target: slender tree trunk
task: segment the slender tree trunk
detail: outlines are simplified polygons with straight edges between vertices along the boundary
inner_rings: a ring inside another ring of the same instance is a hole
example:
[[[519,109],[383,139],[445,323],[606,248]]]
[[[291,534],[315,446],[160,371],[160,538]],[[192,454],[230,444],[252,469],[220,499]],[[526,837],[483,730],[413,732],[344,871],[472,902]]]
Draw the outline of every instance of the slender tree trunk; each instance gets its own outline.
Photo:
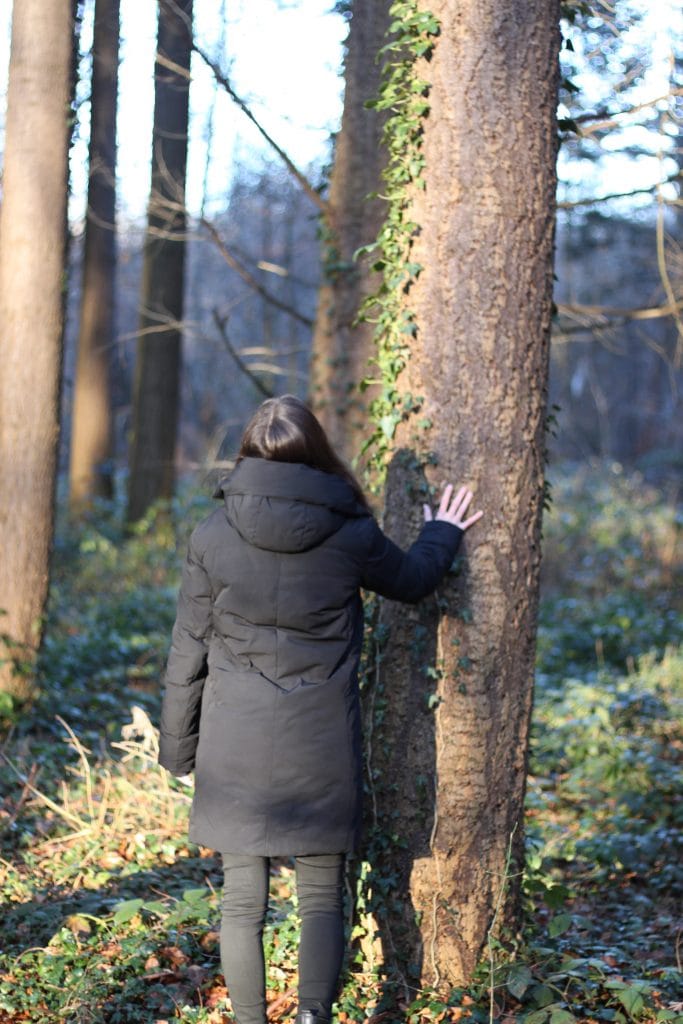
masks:
[[[444,989],[471,976],[493,925],[515,923],[523,850],[523,805],[533,679],[544,477],[544,442],[556,173],[556,110],[559,4],[556,0],[430,0],[429,7],[441,24],[430,61],[421,61],[417,74],[429,82],[430,112],[424,123],[425,191],[415,190],[410,218],[419,225],[410,257],[425,268],[404,299],[416,318],[417,334],[398,391],[422,397],[422,408],[400,427],[385,498],[387,531],[405,544],[414,536],[421,512],[421,469],[435,486],[447,481],[470,485],[486,515],[466,536],[464,571],[414,612],[385,602],[380,613],[391,634],[381,667],[383,718],[372,739],[372,769],[379,771],[376,796],[382,827],[401,841],[376,862],[379,872],[393,872],[382,930],[389,956],[398,961],[405,977]]]
[[[116,265],[115,214],[116,188],[116,130],[119,30],[119,0],[96,0],[95,11],[91,100],[91,130],[89,150],[89,177],[83,265],[80,330],[73,407],[70,472],[70,499],[75,508],[95,496],[112,497],[113,442],[110,371],[111,351],[113,343],[115,274]]]
[[[30,666],[40,639],[42,615],[47,594],[59,420],[59,390],[63,317],[64,244],[66,217],[68,110],[72,41],[72,0],[16,0],[13,12],[0,231],[0,321],[4,351],[0,365],[0,477],[3,495],[0,507],[0,600],[0,632],[9,639],[0,641],[0,688],[23,697],[31,691],[30,675],[16,675],[14,661]]]
[[[172,497],[174,486],[174,458],[178,425],[185,251],[185,176],[186,172],[192,11],[192,0],[160,0],[155,85],[152,175],[140,303],[140,317],[134,389],[128,518],[132,521],[138,520],[156,499]]]
[[[354,251],[376,239],[385,210],[381,199],[366,197],[380,190],[385,157],[381,142],[384,115],[364,107],[365,101],[377,97],[382,66],[375,58],[384,41],[389,22],[389,0],[354,0],[345,60],[345,96],[341,129],[336,141],[334,164],[330,182],[329,205],[322,242],[324,279],[320,289],[312,347],[311,384],[310,400],[335,447],[348,458],[355,456],[367,431],[366,412],[368,393],[362,394],[356,388],[368,371],[368,360],[372,350],[373,327],[366,323],[353,326],[360,305],[375,283],[369,270],[367,257],[354,261]]]

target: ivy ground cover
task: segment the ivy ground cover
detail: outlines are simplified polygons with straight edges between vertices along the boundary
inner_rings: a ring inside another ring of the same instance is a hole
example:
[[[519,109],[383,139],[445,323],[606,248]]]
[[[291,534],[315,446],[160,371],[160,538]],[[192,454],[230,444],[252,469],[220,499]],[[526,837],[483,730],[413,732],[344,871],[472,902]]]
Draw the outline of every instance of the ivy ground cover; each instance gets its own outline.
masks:
[[[523,929],[490,945],[474,983],[444,999],[427,990],[411,997],[384,977],[368,941],[354,945],[337,1011],[339,1021],[489,1021],[568,1024],[573,1021],[683,1021],[683,905],[681,772],[683,684],[683,602],[680,511],[672,493],[612,464],[554,471],[553,504],[544,526],[545,559],[527,822],[527,862]],[[220,971],[217,931],[220,867],[212,853],[188,844],[185,835],[190,793],[155,766],[158,684],[172,623],[179,565],[188,530],[207,508],[203,499],[187,499],[175,510],[184,530],[175,531],[168,510],[156,509],[131,536],[124,536],[119,508],[103,505],[80,528],[60,524],[38,700],[30,711],[3,703],[0,748],[0,1024],[70,1022],[77,1024],[151,1024],[177,1020],[221,1024],[232,1020]],[[271,1021],[289,1021],[295,1004],[296,903],[290,863],[273,864],[271,914],[266,934]]]

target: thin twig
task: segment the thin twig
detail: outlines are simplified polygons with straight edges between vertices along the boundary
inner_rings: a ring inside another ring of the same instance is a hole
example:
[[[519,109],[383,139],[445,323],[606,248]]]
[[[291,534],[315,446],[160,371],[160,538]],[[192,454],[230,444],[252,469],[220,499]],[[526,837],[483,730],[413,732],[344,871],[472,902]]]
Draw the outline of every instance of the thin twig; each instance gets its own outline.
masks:
[[[577,125],[597,122],[588,131],[595,131],[613,122],[615,118],[635,113],[668,99],[672,96],[683,95],[683,88],[674,88],[664,94],[638,104],[631,105],[616,111],[610,111],[604,108],[593,113],[585,113],[571,118]]]
[[[7,822],[7,827],[11,827],[16,822],[27,799],[31,787],[36,780],[40,770],[37,762],[34,762],[31,766],[27,780],[24,784],[19,798],[15,804],[14,808]]]
[[[601,320],[603,322],[608,318],[614,318],[625,321],[630,320],[641,320],[656,319],[676,315],[683,307],[683,298],[673,303],[669,302],[665,306],[637,308],[630,308],[586,305],[576,304],[557,304],[557,312],[568,317],[585,316]]]
[[[313,320],[299,312],[296,308],[279,299],[266,289],[254,276],[229,250],[214,225],[202,216],[199,223],[207,230],[227,264],[243,279],[248,286],[268,302],[300,322],[309,328],[313,326]]]
[[[295,179],[300,185],[305,193],[323,214],[327,211],[328,205],[326,201],[297,167],[285,151],[275,141],[256,118],[244,100],[238,96],[226,75],[219,67],[197,43],[193,41],[192,48],[211,70],[216,80],[245,115],[251,121],[262,136],[275,151]]]
[[[35,787],[31,785],[25,775],[20,771],[3,751],[0,751],[0,756],[26,787],[38,800],[46,805],[59,816],[77,825],[82,829],[89,830],[89,826],[87,822],[75,815],[67,811],[41,792]]]
[[[289,988],[281,995],[270,1003],[268,1004],[266,1013],[268,1018],[271,1019],[275,1018],[280,1010],[289,1002],[294,1000],[297,991],[293,988]]]
[[[509,838],[501,883],[491,923],[487,933],[487,946],[489,957],[490,978],[489,987],[489,1018],[490,1024],[494,1023],[495,1009],[494,985],[495,977],[495,960],[492,942],[493,934],[501,907],[506,888],[512,856],[512,848],[513,838],[517,828],[516,821],[511,832]]]
[[[72,729],[60,715],[55,715],[56,719],[63,727],[67,733],[73,747],[77,752],[83,768],[83,774],[86,790],[86,799],[89,817],[92,823],[95,817],[93,801],[92,779],[90,766],[86,754],[86,750]]]
[[[666,260],[664,224],[664,205],[660,190],[658,188],[658,206],[656,224],[656,243],[657,261],[660,277],[677,329],[677,336],[674,360],[674,366],[677,371],[680,367],[683,355],[683,321],[680,314],[680,310],[683,306],[683,302],[676,302],[676,296],[671,281]]]
[[[557,208],[567,210],[596,204],[614,199],[627,198],[637,195],[651,193],[660,189],[662,185],[676,182],[682,178],[683,172],[677,171],[676,173],[669,176],[662,181],[650,186],[636,189],[626,192],[616,192],[596,197],[582,199],[574,201],[565,201],[557,203]]]
[[[273,397],[274,391],[270,388],[248,367],[232,344],[227,334],[226,323],[225,319],[220,317],[218,311],[214,307],[212,314],[215,324],[228,351],[241,371],[250,379],[261,393],[267,398]]]

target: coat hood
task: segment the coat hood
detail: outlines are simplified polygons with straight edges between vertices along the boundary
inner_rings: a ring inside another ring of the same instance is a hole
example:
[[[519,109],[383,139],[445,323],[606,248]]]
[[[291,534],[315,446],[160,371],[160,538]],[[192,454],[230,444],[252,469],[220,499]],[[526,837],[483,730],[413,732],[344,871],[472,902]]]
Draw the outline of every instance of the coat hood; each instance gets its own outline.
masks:
[[[214,493],[214,497],[223,498],[229,521],[245,541],[257,547],[272,551],[293,553],[307,550],[317,545],[339,529],[348,517],[362,517],[370,514],[357,499],[350,485],[340,476],[318,470],[304,464],[280,462],[265,459],[248,457],[241,460],[229,476],[222,480]]]

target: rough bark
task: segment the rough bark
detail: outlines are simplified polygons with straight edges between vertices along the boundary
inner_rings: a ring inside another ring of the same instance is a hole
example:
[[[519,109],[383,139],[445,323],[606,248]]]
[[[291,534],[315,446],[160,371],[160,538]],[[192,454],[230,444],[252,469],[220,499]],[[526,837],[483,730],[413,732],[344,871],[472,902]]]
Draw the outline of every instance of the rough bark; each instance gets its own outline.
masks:
[[[3,178],[3,200],[0,215],[0,319],[3,347],[0,369],[0,478],[3,487],[0,508],[0,609],[0,632],[10,640],[0,642],[0,688],[23,697],[31,691],[30,676],[15,674],[14,658],[30,666],[40,639],[43,610],[47,594],[53,520],[54,486],[59,425],[59,387],[63,317],[63,286],[66,210],[68,107],[72,42],[72,9],[70,0],[56,0],[46,6],[41,0],[23,0],[14,4],[13,14]]]
[[[398,839],[377,867],[394,872],[382,930],[389,956],[397,960],[405,977],[445,989],[470,977],[493,925],[514,924],[520,880],[528,730],[532,698],[544,475],[544,437],[552,275],[556,147],[556,111],[559,4],[555,0],[431,0],[429,7],[442,25],[431,56],[416,72],[430,83],[430,112],[424,126],[425,192],[416,190],[411,216],[420,227],[411,256],[425,268],[404,299],[416,316],[418,332],[398,389],[424,398],[421,411],[400,428],[387,486],[386,529],[405,544],[414,536],[421,507],[421,464],[431,484],[453,481],[471,486],[486,517],[465,536],[463,571],[442,587],[438,596],[411,613],[385,602],[381,614],[391,636],[381,669],[385,718],[373,738],[372,767],[383,781],[376,794],[382,827]],[[425,450],[433,452],[438,464],[432,469]],[[416,422],[426,417],[433,425],[426,430]]]
[[[156,499],[172,497],[174,486],[174,463],[179,407],[186,219],[185,212],[185,190],[191,45],[192,0],[161,0],[159,7],[157,54],[155,66],[155,96],[151,187],[141,289],[139,330],[134,387],[128,515],[129,521],[138,520]]]
[[[110,366],[114,326],[114,290],[116,263],[115,211],[116,191],[116,128],[119,33],[119,0],[96,0],[92,57],[91,128],[89,151],[89,173],[77,366],[73,402],[70,471],[70,501],[76,508],[95,496],[112,497],[113,430],[111,400]]]
[[[366,410],[368,393],[361,394],[356,386],[368,372],[368,359],[372,350],[373,327],[369,324],[353,325],[362,300],[376,287],[366,257],[354,262],[353,253],[376,238],[384,213],[382,199],[366,197],[381,190],[381,175],[385,162],[381,139],[384,118],[380,112],[365,108],[364,103],[378,94],[382,65],[375,58],[384,41],[389,22],[389,0],[365,0],[353,4],[345,61],[345,95],[341,128],[336,140],[334,164],[330,180],[329,205],[324,224],[323,249],[324,280],[320,289],[312,346],[311,383],[310,401],[336,448],[349,459],[357,454],[363,434],[367,433]]]

